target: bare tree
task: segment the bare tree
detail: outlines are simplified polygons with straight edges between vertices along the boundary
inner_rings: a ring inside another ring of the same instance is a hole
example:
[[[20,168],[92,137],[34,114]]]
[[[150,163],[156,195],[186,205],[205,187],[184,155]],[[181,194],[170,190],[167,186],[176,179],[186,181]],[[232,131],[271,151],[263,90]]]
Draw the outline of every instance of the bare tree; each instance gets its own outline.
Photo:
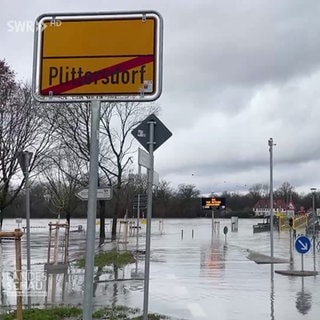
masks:
[[[66,219],[69,225],[72,212],[77,208],[78,202],[75,195],[81,187],[87,185],[88,179],[87,173],[88,171],[87,163],[80,160],[68,149],[62,145],[57,146],[52,148],[45,161],[43,161],[40,167],[41,171],[41,176],[44,180],[44,189],[48,199],[59,215],[63,212],[66,216]]]
[[[197,188],[196,190],[196,186],[192,184],[180,184],[178,187],[177,193],[176,194],[177,198],[184,199],[198,198],[200,194],[200,192]]]
[[[170,186],[170,184],[169,182],[162,179],[159,183],[155,190],[156,194],[156,197],[161,200],[166,201],[170,200],[173,196],[173,190]]]
[[[100,128],[99,176],[99,181],[100,185],[111,185],[113,188],[114,200],[114,207],[112,229],[112,239],[115,240],[116,236],[116,230],[117,218],[123,216],[125,212],[121,205],[121,200],[123,196],[123,177],[128,171],[132,163],[131,159],[133,154],[132,145],[133,138],[131,134],[132,129],[149,115],[157,110],[157,107],[152,104],[145,104],[132,102],[105,103],[102,105]],[[61,142],[81,160],[87,163],[90,157],[90,124],[91,112],[90,105],[83,103],[77,103],[58,106],[48,112],[48,118],[51,124],[55,125],[56,140]],[[104,210],[100,210],[100,238],[104,238]],[[100,207],[103,209],[103,202]]]
[[[171,189],[170,184],[169,182],[162,179],[156,187],[154,191],[154,197],[155,195],[154,204],[155,208],[157,208],[157,212],[158,216],[162,217],[166,217],[167,215],[168,209],[174,197],[174,192],[172,188]]]
[[[252,185],[249,189],[249,193],[256,203],[259,199],[266,197],[268,197],[267,196],[269,192],[269,186],[266,184],[259,183]]]
[[[132,145],[133,137],[131,136],[131,132],[135,126],[145,119],[149,115],[152,113],[157,112],[158,107],[152,104],[145,104],[134,102],[127,102],[125,103],[109,103],[104,106],[101,118],[102,122],[102,128],[101,132],[104,145],[109,152],[106,153],[106,157],[102,157],[100,166],[105,175],[111,180],[114,186],[114,201],[115,205],[112,223],[112,230],[111,232],[112,240],[116,240],[116,232],[117,218],[121,217],[124,213],[121,207],[121,203],[123,195],[123,176],[128,170],[130,168],[132,155]]]
[[[288,182],[283,182],[279,188],[275,191],[275,196],[280,198],[282,199],[288,204],[292,197],[294,191],[294,187]]]
[[[0,229],[2,225],[3,215],[6,207],[11,204],[18,194],[23,186],[25,179],[18,176],[20,169],[17,159],[18,152],[28,150],[34,155],[30,164],[30,172],[36,167],[45,155],[49,144],[51,134],[50,133],[51,128],[44,125],[41,115],[44,107],[32,101],[31,90],[29,85],[15,82],[14,73],[4,60],[0,60],[0,162]]]

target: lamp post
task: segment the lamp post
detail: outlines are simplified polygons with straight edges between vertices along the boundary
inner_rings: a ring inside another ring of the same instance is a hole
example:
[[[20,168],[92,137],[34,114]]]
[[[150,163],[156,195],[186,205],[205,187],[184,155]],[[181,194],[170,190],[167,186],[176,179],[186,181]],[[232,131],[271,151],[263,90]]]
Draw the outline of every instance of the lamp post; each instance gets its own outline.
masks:
[[[316,217],[315,204],[316,188],[310,188],[312,195],[312,222],[313,220],[312,229],[313,247],[313,255],[315,255],[315,237],[315,229]]]
[[[274,253],[273,246],[274,248],[273,243],[273,146],[275,145],[272,138],[271,137],[268,141],[270,156],[270,242],[271,256],[273,259],[273,251]]]
[[[32,307],[31,306],[31,297],[29,293],[30,289],[30,284],[31,274],[30,276],[31,269],[31,265],[30,242],[30,197],[29,174],[29,169],[31,161],[33,154],[32,152],[25,151],[22,151],[18,152],[17,157],[19,164],[23,172],[25,178],[26,202],[26,228],[27,234],[26,232],[27,244],[27,296],[28,308]]]

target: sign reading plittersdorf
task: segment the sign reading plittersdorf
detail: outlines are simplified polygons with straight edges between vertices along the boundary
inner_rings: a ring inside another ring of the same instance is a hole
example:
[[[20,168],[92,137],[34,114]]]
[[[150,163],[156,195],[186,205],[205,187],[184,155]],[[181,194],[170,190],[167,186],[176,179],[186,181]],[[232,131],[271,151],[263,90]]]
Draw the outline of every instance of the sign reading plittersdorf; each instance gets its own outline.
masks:
[[[35,28],[35,55],[33,73],[33,90],[35,98],[40,101],[61,101],[61,97],[72,97],[72,101],[87,101],[96,98],[102,101],[154,101],[161,95],[162,85],[162,18],[157,12],[126,12],[128,13],[53,14],[40,16],[36,21]]]

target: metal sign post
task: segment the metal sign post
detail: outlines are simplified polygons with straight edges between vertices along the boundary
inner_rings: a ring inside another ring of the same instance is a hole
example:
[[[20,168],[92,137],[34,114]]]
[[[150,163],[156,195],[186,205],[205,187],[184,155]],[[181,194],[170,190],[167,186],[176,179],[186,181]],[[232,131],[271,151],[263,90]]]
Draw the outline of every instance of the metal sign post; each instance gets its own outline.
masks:
[[[83,306],[83,320],[91,320],[93,308],[92,303],[93,292],[94,270],[95,241],[96,219],[97,196],[98,176],[98,165],[99,143],[99,133],[100,111],[101,106],[99,100],[94,100],[91,104],[91,127],[90,160],[89,192],[88,195],[87,220],[87,234],[86,241],[85,270],[84,291]]]
[[[153,114],[151,114],[134,129],[132,130],[132,134],[141,144],[149,153],[148,181],[147,196],[147,215],[146,238],[145,272],[144,277],[144,290],[143,313],[143,320],[148,320],[148,307],[149,285],[150,261],[151,233],[152,204],[152,191],[154,172],[154,159],[153,152],[168,139],[170,138],[172,134],[160,120]]]
[[[211,196],[213,197],[205,197],[201,198],[201,207],[204,209],[209,209],[211,208],[212,236],[212,241],[214,237],[215,232],[216,234],[215,223],[215,209],[225,209],[226,207],[226,199],[223,197],[217,197]]]
[[[148,169],[148,177],[147,200],[147,215],[146,238],[146,250],[145,263],[144,286],[144,290],[143,313],[143,320],[148,320],[148,308],[149,286],[150,260],[151,238],[151,228],[152,206],[152,186],[153,180],[154,158],[153,154],[154,146],[154,129],[155,121],[149,121],[149,145],[150,165],[150,169]]]

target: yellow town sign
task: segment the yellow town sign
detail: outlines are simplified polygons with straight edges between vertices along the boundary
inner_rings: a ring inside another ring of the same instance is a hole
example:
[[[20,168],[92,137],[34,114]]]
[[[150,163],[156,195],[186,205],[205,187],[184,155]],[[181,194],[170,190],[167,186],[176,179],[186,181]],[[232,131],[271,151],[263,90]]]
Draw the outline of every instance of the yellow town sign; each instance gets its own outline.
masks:
[[[102,100],[121,100],[128,101],[133,100],[156,100],[161,93],[162,41],[162,19],[156,12],[140,13],[77,15],[46,15],[39,17],[36,23],[36,66],[34,70],[34,78],[36,95],[41,99],[67,96],[103,96]]]

